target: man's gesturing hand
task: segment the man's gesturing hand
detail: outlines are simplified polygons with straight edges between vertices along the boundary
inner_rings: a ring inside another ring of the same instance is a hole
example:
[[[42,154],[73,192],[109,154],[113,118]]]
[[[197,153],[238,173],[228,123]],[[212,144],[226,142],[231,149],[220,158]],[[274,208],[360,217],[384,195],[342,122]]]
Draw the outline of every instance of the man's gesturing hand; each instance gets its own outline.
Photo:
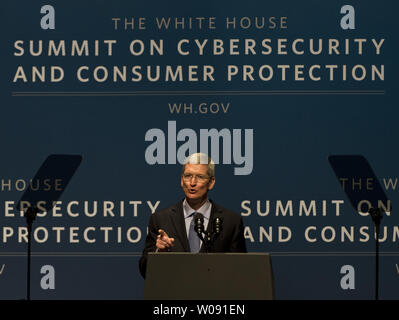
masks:
[[[157,251],[169,251],[167,250],[174,246],[174,238],[170,238],[164,230],[160,229],[159,228],[158,233],[156,244]]]

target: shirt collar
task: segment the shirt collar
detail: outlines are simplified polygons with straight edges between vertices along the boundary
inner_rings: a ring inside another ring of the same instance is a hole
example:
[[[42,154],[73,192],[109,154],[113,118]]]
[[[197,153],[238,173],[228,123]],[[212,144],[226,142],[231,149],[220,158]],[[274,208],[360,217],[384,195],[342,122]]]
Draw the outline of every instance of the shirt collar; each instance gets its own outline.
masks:
[[[188,218],[193,212],[197,212],[201,213],[204,217],[205,218],[209,220],[210,216],[211,208],[211,203],[208,198],[207,201],[197,210],[193,210],[195,209],[191,208],[186,199],[184,199],[183,204],[183,206],[184,218]]]

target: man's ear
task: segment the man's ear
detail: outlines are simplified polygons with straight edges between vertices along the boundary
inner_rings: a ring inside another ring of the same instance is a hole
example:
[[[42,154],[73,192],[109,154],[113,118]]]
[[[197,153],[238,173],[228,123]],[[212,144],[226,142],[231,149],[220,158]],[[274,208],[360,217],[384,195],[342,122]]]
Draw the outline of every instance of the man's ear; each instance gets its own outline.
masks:
[[[208,185],[208,190],[214,189],[213,188],[214,186],[216,181],[215,178],[216,177],[212,177],[209,182]]]

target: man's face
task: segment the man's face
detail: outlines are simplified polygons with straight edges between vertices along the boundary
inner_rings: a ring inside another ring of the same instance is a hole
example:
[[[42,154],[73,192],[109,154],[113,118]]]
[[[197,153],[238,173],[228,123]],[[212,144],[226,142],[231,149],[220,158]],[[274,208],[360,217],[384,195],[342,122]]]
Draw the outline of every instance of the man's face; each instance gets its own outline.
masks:
[[[181,177],[181,185],[185,194],[187,199],[192,200],[199,200],[204,198],[207,194],[208,190],[212,189],[215,183],[215,177],[210,178],[207,172],[207,164],[186,164],[185,169]]]

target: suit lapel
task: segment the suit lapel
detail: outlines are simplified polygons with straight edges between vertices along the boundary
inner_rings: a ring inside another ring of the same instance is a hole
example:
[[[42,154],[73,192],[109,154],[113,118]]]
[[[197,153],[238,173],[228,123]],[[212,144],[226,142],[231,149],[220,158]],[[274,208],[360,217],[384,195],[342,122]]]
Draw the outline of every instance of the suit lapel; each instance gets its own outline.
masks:
[[[181,201],[175,206],[170,210],[172,211],[170,216],[176,232],[181,242],[183,247],[186,252],[190,252],[189,243],[188,241],[186,228],[184,219],[183,208],[183,201]]]

